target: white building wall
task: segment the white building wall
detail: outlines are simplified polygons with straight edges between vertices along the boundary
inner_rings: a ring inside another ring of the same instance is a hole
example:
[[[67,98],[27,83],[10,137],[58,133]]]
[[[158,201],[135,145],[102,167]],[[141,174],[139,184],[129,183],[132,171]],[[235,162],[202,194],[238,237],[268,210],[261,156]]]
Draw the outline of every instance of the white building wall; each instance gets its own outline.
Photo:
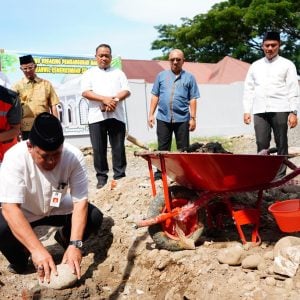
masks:
[[[243,123],[243,110],[242,106],[243,82],[237,82],[232,84],[213,84],[199,85],[201,97],[197,106],[197,125],[196,129],[191,135],[191,137],[231,136],[246,134],[254,134],[253,125],[248,126]],[[149,128],[147,122],[149,108],[150,104],[152,84],[146,83],[142,80],[130,80],[131,96],[125,101],[126,113],[126,120],[128,133],[140,140],[147,143],[156,141],[156,128]],[[89,135],[73,135],[66,138],[73,143],[82,146],[90,146]],[[74,113],[79,116],[79,111]],[[76,105],[76,110],[80,108]]]
[[[196,130],[190,135],[193,137],[220,136],[225,136],[246,134],[253,133],[253,126],[248,126],[243,123],[243,109],[242,104],[243,86],[243,82],[233,83],[235,84],[223,85],[199,85],[201,97],[197,104],[197,125]],[[128,129],[129,133],[142,141],[149,142],[156,140],[156,128],[150,129],[147,124],[148,111],[150,104],[152,84],[147,84],[142,82],[130,81],[132,92],[131,97],[126,101]]]
[[[197,111],[197,128],[193,135],[200,136],[219,136],[238,135],[252,133],[253,131],[253,127],[243,123],[243,108],[242,104],[243,88],[243,81],[231,84],[213,84],[199,85],[201,97],[198,102]]]

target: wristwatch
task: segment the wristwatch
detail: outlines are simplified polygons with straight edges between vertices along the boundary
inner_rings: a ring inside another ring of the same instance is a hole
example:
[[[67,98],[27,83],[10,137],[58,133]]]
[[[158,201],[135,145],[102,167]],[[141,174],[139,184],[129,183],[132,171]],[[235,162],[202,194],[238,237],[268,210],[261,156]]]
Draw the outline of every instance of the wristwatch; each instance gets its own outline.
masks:
[[[297,110],[293,110],[295,111],[291,111],[291,113],[297,116]]]
[[[69,242],[69,246],[70,245],[76,246],[75,247],[80,249],[81,247],[82,249],[83,243],[81,240],[72,240]]]

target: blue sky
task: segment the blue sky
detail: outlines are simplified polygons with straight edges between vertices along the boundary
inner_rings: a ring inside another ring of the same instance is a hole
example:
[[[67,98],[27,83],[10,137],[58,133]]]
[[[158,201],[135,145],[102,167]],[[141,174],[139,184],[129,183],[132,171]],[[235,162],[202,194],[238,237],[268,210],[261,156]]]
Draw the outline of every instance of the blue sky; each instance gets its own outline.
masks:
[[[29,0],[25,1],[15,0],[2,0],[1,4],[0,33],[1,40],[0,48],[7,50],[28,53],[36,53],[74,55],[84,55],[93,56],[97,45],[101,43],[107,43],[111,45],[114,56],[120,56],[126,59],[150,59],[162,53],[158,51],[150,51],[151,44],[158,36],[158,32],[154,29],[154,25],[167,24],[181,24],[180,18],[185,17],[192,18],[197,14],[207,12],[213,4],[221,2],[221,0],[92,0],[79,1],[72,0]]]

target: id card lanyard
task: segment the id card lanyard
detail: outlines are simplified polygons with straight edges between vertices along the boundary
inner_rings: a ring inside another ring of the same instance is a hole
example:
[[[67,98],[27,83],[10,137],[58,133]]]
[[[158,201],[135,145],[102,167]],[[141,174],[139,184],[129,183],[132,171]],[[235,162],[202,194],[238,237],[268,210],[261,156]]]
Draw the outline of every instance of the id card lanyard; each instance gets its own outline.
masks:
[[[61,182],[56,189],[54,189],[51,196],[50,205],[52,207],[59,207],[61,202],[62,195],[62,191],[63,191],[67,184]]]

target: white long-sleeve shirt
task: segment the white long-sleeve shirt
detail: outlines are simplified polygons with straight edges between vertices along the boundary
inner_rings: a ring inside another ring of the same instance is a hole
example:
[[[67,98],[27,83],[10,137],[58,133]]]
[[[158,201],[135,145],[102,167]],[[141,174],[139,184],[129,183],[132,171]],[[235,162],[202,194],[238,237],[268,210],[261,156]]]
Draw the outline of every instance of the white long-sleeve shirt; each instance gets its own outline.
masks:
[[[300,99],[297,72],[294,64],[289,60],[278,55],[270,61],[265,57],[254,62],[250,67],[247,74],[244,86],[244,92],[243,101],[244,113],[253,113],[253,114],[269,112],[290,112],[295,110],[299,110]]]

